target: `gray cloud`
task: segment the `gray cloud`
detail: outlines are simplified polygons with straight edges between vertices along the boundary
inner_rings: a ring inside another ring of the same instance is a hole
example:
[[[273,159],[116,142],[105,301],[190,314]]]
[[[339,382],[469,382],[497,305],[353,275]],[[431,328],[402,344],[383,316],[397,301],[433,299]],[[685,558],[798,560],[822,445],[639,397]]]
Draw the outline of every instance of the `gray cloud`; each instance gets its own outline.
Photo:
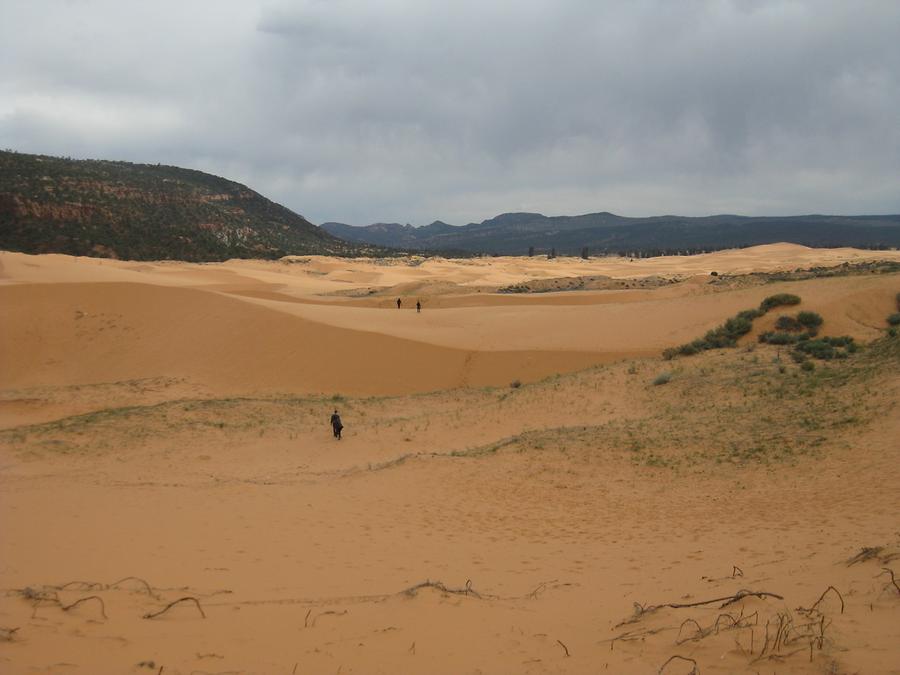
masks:
[[[4,1],[0,26],[0,146],[31,152],[167,163],[198,168],[241,181],[318,222],[333,220],[362,224],[384,219],[423,224],[437,217],[460,224],[510,210],[533,210],[551,214],[609,210],[628,215],[737,213],[879,213],[900,211],[900,3],[830,0],[639,0],[619,2],[528,0],[514,2],[395,0],[311,0],[307,2],[172,1],[136,4],[110,0]]]

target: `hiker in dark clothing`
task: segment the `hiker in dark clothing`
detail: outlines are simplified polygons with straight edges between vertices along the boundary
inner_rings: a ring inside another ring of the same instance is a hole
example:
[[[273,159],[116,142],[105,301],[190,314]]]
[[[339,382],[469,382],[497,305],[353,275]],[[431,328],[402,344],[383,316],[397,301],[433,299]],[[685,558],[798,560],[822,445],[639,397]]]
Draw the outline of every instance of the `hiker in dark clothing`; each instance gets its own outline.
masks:
[[[401,299],[399,298],[397,298],[396,303],[398,309],[401,309]]]
[[[421,309],[421,302],[419,301],[417,301],[416,305],[416,309],[417,313],[420,313]]]
[[[335,410],[330,419],[333,430],[334,437],[340,440],[343,427],[340,417],[337,410]]]

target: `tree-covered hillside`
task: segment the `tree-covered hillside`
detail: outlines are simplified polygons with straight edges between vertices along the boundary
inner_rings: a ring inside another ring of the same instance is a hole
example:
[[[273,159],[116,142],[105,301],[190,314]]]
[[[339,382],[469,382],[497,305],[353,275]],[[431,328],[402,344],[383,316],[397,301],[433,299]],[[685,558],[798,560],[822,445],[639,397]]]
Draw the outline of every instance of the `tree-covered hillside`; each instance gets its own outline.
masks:
[[[175,167],[100,160],[75,160],[4,151],[0,153],[0,249],[32,253],[58,253],[140,260],[173,259],[192,261],[213,261],[231,258],[276,258],[291,254],[359,255],[373,252],[373,247],[341,241],[290,210],[267,199],[242,184],[199,171]]]

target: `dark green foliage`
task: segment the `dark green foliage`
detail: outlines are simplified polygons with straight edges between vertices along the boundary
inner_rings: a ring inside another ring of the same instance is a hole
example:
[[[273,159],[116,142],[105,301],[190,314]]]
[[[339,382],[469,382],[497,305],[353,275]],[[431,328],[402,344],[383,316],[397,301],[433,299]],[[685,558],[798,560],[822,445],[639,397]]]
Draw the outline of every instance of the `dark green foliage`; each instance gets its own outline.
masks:
[[[745,319],[751,321],[762,316],[765,313],[758,309],[751,309],[747,310],[740,311],[736,316],[738,318]]]
[[[895,313],[887,316],[887,323],[891,326],[896,326],[900,325],[900,313]]]
[[[797,314],[796,321],[808,330],[812,331],[817,329],[823,324],[823,318],[818,313],[807,311],[802,311]]]
[[[770,296],[764,299],[760,305],[760,309],[764,314],[776,306],[786,306],[799,304],[801,300],[799,296],[792,294],[783,293]]]
[[[780,331],[798,332],[804,329],[804,325],[796,318],[787,315],[783,315],[778,317],[774,327]]]
[[[653,380],[652,385],[661,385],[666,384],[670,382],[672,377],[671,373],[665,372],[660,374]]]
[[[734,347],[740,337],[750,332],[753,320],[762,314],[757,310],[745,310],[730,318],[722,325],[707,332],[705,336],[677,347],[664,349],[662,356],[666,359],[671,359],[677,356],[690,356],[706,350],[730,347]]]
[[[847,357],[849,353],[857,352],[857,347],[854,342],[853,338],[849,336],[839,336],[835,337],[826,337],[798,342],[795,350],[800,353],[822,360],[842,359]]]
[[[93,160],[75,160],[0,151],[0,245],[2,249],[32,253],[56,253],[141,260],[174,259],[193,261],[213,261],[231,258],[277,258],[292,254],[358,255],[375,251],[341,241],[289,210],[265,198],[241,184],[198,171],[169,166]]]
[[[812,361],[806,360],[801,363],[801,370],[809,372],[815,370],[815,365]]]
[[[798,342],[800,338],[798,335],[785,332],[778,332],[768,331],[759,335],[758,340],[760,343],[764,343],[776,345],[781,345],[794,344]]]

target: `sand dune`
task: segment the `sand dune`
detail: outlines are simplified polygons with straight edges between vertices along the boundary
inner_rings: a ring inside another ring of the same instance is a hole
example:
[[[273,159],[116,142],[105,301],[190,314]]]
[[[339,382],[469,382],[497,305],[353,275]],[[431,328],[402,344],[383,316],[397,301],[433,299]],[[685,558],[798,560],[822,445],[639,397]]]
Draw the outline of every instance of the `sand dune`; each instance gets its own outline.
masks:
[[[727,274],[898,258],[898,252],[826,251],[779,245],[693,257],[640,260],[515,259],[360,261],[308,258],[295,262],[233,261],[222,264],[140,263],[0,253],[0,621],[0,670],[4,673],[660,673],[712,673],[898,673],[900,595],[883,568],[900,575],[898,468],[900,464],[900,352],[884,331],[900,290],[900,273],[866,274],[774,283],[710,284],[709,270]],[[847,359],[802,371],[783,348],[755,344],[755,334],[772,326],[779,312],[762,317],[740,347],[667,362],[658,355],[779,291],[799,294],[802,308],[822,313],[825,335],[850,334],[869,347]],[[673,280],[656,288],[517,295],[495,294],[497,287],[530,279],[599,274],[632,279],[651,274]],[[327,418],[336,406],[347,424],[342,441],[332,439]],[[652,383],[663,372],[672,379],[662,387]],[[405,309],[391,305],[402,291]]]

